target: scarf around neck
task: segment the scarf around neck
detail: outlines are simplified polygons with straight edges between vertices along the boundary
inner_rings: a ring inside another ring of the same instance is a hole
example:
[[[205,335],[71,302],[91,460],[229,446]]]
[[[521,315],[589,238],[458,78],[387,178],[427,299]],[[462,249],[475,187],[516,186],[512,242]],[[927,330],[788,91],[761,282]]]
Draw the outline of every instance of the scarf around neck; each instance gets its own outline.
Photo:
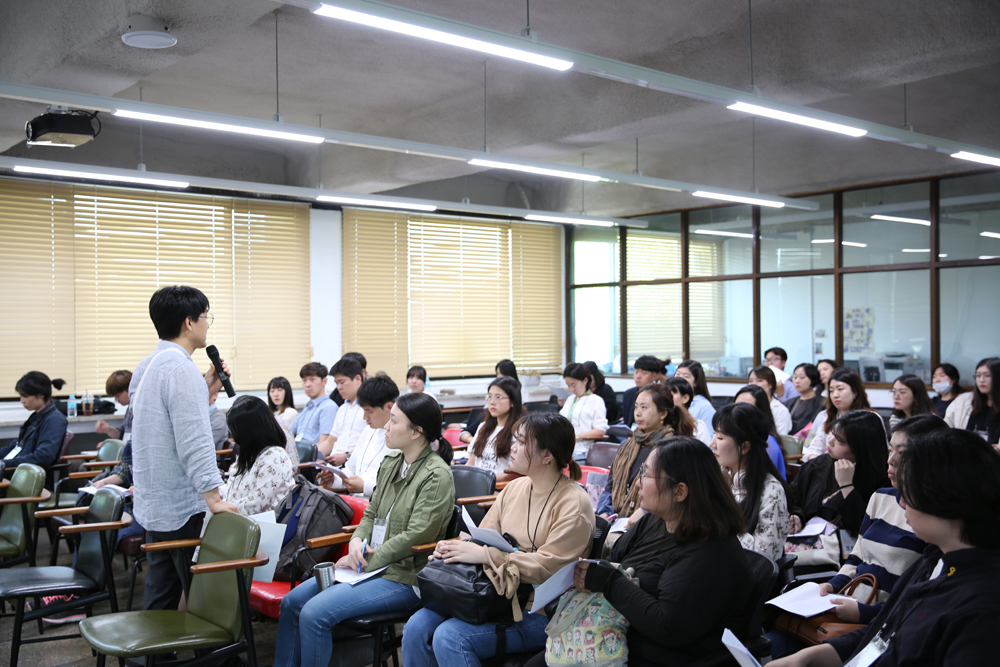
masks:
[[[611,473],[613,482],[612,503],[614,510],[621,516],[630,516],[638,506],[638,496],[640,485],[639,475],[629,484],[629,473],[642,447],[650,446],[662,439],[672,437],[674,432],[672,426],[665,425],[649,434],[637,431],[623,444],[617,453],[612,465]]]

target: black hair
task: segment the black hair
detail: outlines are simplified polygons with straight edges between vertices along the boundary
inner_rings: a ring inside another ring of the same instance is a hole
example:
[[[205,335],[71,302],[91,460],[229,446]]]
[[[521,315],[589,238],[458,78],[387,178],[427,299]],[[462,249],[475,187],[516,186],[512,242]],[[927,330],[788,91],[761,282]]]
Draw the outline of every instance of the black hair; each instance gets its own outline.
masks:
[[[285,434],[268,405],[261,399],[255,396],[243,395],[236,399],[227,414],[226,418],[231,438],[240,447],[236,463],[236,475],[243,474],[251,470],[259,455],[266,449],[273,446],[284,448],[286,441]]]
[[[717,411],[713,418],[713,426],[716,432],[732,438],[736,445],[739,464],[745,473],[742,484],[745,491],[743,500],[739,502],[745,521],[745,532],[751,534],[757,530],[762,499],[767,483],[767,476],[771,475],[783,486],[786,500],[791,497],[791,492],[767,452],[767,437],[773,425],[773,419],[767,420],[768,415],[756,406],[744,403],[732,403],[724,406]],[[742,449],[743,443],[749,443],[749,449],[745,455]]]
[[[502,377],[494,380],[489,386],[488,390],[497,387],[510,398],[510,410],[504,426],[494,439],[494,449],[498,459],[509,457],[515,424],[521,416],[523,410],[520,384],[512,378]],[[498,420],[487,410],[470,451],[477,457],[481,457],[492,434],[498,424]]]
[[[938,430],[949,428],[946,422],[940,417],[936,413],[916,415],[906,418],[897,423],[893,430],[893,434],[901,432],[906,434],[908,439]]]
[[[545,411],[534,411],[529,413],[515,423],[515,428],[525,444],[532,443],[541,451],[550,451],[559,469],[569,468],[569,477],[575,481],[581,480],[582,471],[578,463],[572,459],[576,438],[572,423],[560,413]]]
[[[363,370],[367,370],[367,361],[364,355],[358,352],[347,352],[342,355],[342,358],[347,359],[351,359],[357,362]]]
[[[352,379],[359,376],[364,378],[364,370],[359,362],[354,359],[345,356],[335,363],[328,373],[333,376],[340,375]]]
[[[184,322],[189,317],[196,323],[204,312],[209,311],[209,301],[205,294],[196,288],[182,285],[174,285],[161,288],[154,293],[149,302],[149,313],[159,338],[163,340],[173,340],[180,336]]]
[[[877,413],[867,410],[852,410],[832,422],[829,433],[847,444],[855,459],[855,470],[853,480],[855,491],[861,494],[866,505],[872,494],[878,489],[890,486],[887,474],[888,469],[887,460],[888,444],[883,420]],[[837,483],[831,471],[832,484],[835,487]],[[828,488],[829,493],[835,492],[836,488]]]
[[[763,356],[766,358],[768,354],[772,352],[779,356],[783,362],[787,362],[788,357],[787,353],[783,348],[779,347],[773,347],[766,350]]]
[[[357,393],[357,402],[362,407],[381,408],[388,403],[395,403],[400,395],[398,387],[394,381],[384,372],[380,372],[365,379],[359,387]]]
[[[690,413],[675,405],[669,388],[661,383],[650,383],[638,389],[635,402],[644,393],[648,394],[658,413],[668,413],[663,420],[663,424],[671,427],[675,435],[694,436],[696,425],[694,418]]]
[[[308,376],[315,376],[321,379],[326,378],[329,374],[326,366],[319,362],[311,362],[302,366],[300,370],[300,378],[304,378]]]
[[[685,405],[685,408],[693,399],[694,395],[694,391],[690,384],[685,379],[676,377],[670,377],[662,384],[672,391],[676,391],[689,399]]]
[[[40,371],[30,371],[21,377],[15,385],[15,389],[18,394],[22,396],[42,396],[47,404],[52,396],[52,386],[59,390],[65,385],[65,381],[59,378],[52,380],[44,373]]]
[[[407,372],[406,378],[416,377],[426,384],[427,381],[427,373],[425,368],[419,365],[415,365],[410,368]]]
[[[734,399],[745,393],[750,394],[754,399],[754,404],[761,413],[763,418],[767,423],[767,433],[775,438],[783,455],[786,453],[780,435],[777,431],[772,411],[770,406],[770,402],[764,389],[755,384],[748,384],[738,390],[734,397]]]
[[[442,413],[440,405],[435,398],[425,393],[402,394],[395,403],[396,407],[405,415],[411,428],[420,430],[426,439],[446,463],[450,463],[453,458],[453,450],[449,441],[442,436]]]
[[[505,377],[510,377],[519,382],[519,380],[516,367],[513,361],[505,359],[497,363],[494,370]]]
[[[837,381],[847,384],[855,395],[854,401],[847,411],[856,410],[870,410],[870,406],[862,378],[857,371],[849,367],[840,367],[835,369],[829,378],[828,382]],[[833,423],[837,417],[839,411],[828,394],[826,401],[826,407],[827,421],[824,425],[824,431],[830,434]]]
[[[688,359],[682,362],[678,367],[688,369],[694,377],[695,381],[693,388],[695,395],[702,396],[711,402],[712,399],[708,389],[705,373],[701,364],[697,361]]]
[[[794,368],[793,373],[801,368],[809,380],[810,386],[814,391],[823,385],[822,378],[816,365],[809,363],[801,363]]]
[[[956,395],[963,393],[968,390],[960,384],[960,373],[954,365],[949,363],[942,363],[935,367],[934,372],[936,372],[940,368],[952,382],[952,386],[950,392]]]
[[[596,391],[605,385],[605,377],[594,361],[586,361],[582,364],[589,372],[594,380],[594,384],[591,390]]]
[[[900,494],[906,504],[919,511],[936,517],[961,521],[960,536],[963,542],[977,548],[1000,549],[1000,454],[975,433],[957,429],[942,429],[911,438],[901,457],[897,472]]]
[[[905,385],[910,390],[913,395],[913,404],[911,408],[911,416],[926,414],[936,413],[933,403],[929,397],[926,387],[922,379],[913,374],[905,374],[896,379],[893,383],[899,382]],[[898,417],[906,417],[905,413],[900,410],[893,409],[892,414]]]
[[[659,441],[646,460],[650,475],[654,478],[661,493],[670,491],[680,483],[684,483],[688,488],[687,498],[683,501],[677,513],[677,525],[673,535],[679,543],[701,541],[743,534],[745,530],[742,512],[733,495],[730,484],[726,479],[711,449],[693,437],[679,436]]]
[[[593,391],[594,387],[594,378],[583,364],[573,362],[569,364],[564,368],[563,375],[564,378],[571,378],[583,382],[587,391]]]
[[[976,366],[975,371],[984,366],[988,368],[992,377],[992,387],[991,394],[993,401],[993,407],[991,408],[988,403],[988,397],[980,391],[974,384],[972,406],[972,415],[977,415],[985,413],[990,413],[993,420],[1000,418],[1000,358],[996,357],[991,357],[981,360]]]
[[[834,372],[836,370],[841,367],[835,360],[831,359],[821,359],[816,362],[817,371],[820,364],[826,364],[830,366]],[[829,377],[827,383],[827,385],[829,381]]]
[[[267,388],[267,402],[269,409],[273,412],[279,410],[279,406],[276,406],[270,396],[270,392],[272,388],[280,388],[284,390],[284,399],[279,412],[284,412],[287,408],[295,409],[294,399],[290,382],[284,376],[278,376],[269,381]]]
[[[661,373],[665,368],[662,361],[655,356],[647,355],[641,355],[634,363],[634,368],[636,369],[654,373]]]
[[[769,386],[771,395],[774,396],[776,391],[777,385],[776,377],[772,369],[766,366],[757,366],[752,369],[748,375],[748,382],[751,382],[749,375],[754,375],[759,379],[765,380]]]

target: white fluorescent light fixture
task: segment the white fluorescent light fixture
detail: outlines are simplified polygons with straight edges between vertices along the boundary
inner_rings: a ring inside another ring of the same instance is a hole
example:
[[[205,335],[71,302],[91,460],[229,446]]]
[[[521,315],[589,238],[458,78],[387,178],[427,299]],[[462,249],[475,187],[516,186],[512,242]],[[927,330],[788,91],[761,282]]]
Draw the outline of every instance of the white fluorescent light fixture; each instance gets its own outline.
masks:
[[[986,237],[1000,239],[1000,233],[983,231],[985,232],[981,232],[980,236]]]
[[[835,239],[814,239],[810,241],[813,244],[830,244],[834,243]]]
[[[786,204],[783,202],[735,195],[725,194],[699,190],[692,193],[693,196],[728,201],[779,208],[783,208]]]
[[[932,251],[929,249],[913,249],[905,248],[901,250],[904,253],[929,253]]]
[[[186,188],[190,186],[188,182],[118,175],[112,175],[94,172],[88,172],[25,166],[18,165],[13,168],[15,172],[38,174],[93,180],[99,180],[178,188]]]
[[[728,232],[730,231],[715,230],[697,229],[693,231],[697,234],[720,236],[752,239],[754,235],[750,233]]]
[[[989,256],[983,255],[985,256],[979,256],[978,259],[981,260],[985,260],[1000,259],[1000,256]]]
[[[860,137],[867,134],[867,130],[848,126],[772,109],[765,107],[741,102],[737,102],[726,107],[730,109],[767,117],[774,119],[839,133],[854,137]]]
[[[319,15],[351,22],[449,45],[542,66],[560,71],[565,71],[573,67],[573,62],[499,45],[497,44],[394,20],[371,14],[359,12],[328,4],[322,4],[314,13]]]
[[[558,170],[497,161],[474,158],[467,161],[470,165],[518,171],[542,175],[581,180],[591,182],[597,182],[603,180],[599,176],[569,171]]]
[[[205,129],[279,139],[289,140],[317,144],[323,143],[326,138],[319,136],[263,129],[252,127],[205,121],[178,117],[116,109],[113,115],[119,117]]]
[[[324,195],[316,197],[318,201],[348,205],[367,206],[372,206],[376,207],[423,211],[434,211],[438,208],[433,205],[391,201],[375,199],[342,197],[338,196],[328,196]]]
[[[871,216],[871,219],[878,220],[899,222],[911,224],[915,224],[925,226],[930,226],[930,221],[919,219],[905,217],[891,216],[878,214]]]
[[[842,241],[842,245],[847,246],[863,248],[867,248],[867,244],[863,243],[844,241]]]
[[[992,157],[964,151],[960,151],[951,155],[951,157],[996,166],[1000,166],[1000,158]]]
[[[938,257],[941,258],[947,258],[948,256],[948,254],[939,254]]]
[[[555,216],[530,214],[524,216],[524,220],[544,222],[605,227],[612,227],[615,223],[609,220],[594,219],[588,218],[574,218]]]

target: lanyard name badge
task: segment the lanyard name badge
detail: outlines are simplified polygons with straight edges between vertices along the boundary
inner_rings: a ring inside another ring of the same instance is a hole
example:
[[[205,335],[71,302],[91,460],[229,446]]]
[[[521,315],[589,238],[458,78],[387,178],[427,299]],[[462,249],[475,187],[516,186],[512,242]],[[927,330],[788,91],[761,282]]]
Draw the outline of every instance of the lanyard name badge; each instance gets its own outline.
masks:
[[[844,665],[844,667],[868,667],[877,661],[886,650],[889,644],[889,640],[882,639],[880,632],[872,640],[857,656]]]
[[[372,533],[370,543],[371,548],[375,549],[382,545],[385,539],[388,526],[388,521],[398,496],[394,500],[384,519],[380,519],[376,518],[373,523]],[[412,468],[406,472],[412,475]],[[378,505],[375,512],[378,513]],[[381,496],[378,502],[381,503]]]

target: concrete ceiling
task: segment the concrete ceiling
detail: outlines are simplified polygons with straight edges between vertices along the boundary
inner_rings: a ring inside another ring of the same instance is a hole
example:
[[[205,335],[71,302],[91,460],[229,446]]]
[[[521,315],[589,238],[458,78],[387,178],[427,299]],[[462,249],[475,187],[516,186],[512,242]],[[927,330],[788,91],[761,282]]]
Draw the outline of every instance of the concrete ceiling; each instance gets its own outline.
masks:
[[[76,0],[72,3],[0,1],[0,80],[134,99],[162,104],[269,119],[275,111],[275,15],[278,27],[280,110],[287,122],[325,127],[476,149],[484,144],[484,57],[474,53],[315,16],[305,10],[266,0]],[[974,169],[974,165],[939,154],[758,119],[753,140],[751,118],[720,106],[570,72],[562,73],[495,58],[485,61],[485,139],[492,152],[632,172],[639,138],[639,167],[645,175],[781,195]],[[903,123],[903,84],[907,84],[907,119],[918,132],[1000,149],[1000,128],[994,119],[1000,102],[1000,4],[993,0],[822,1],[806,3],[759,0],[753,3],[754,82],[765,96],[895,126]],[[145,124],[142,158],[150,170],[245,180],[363,192],[387,192],[490,204],[580,212],[583,203],[592,214],[627,215],[705,204],[688,196],[627,186],[574,182],[481,170],[463,163],[330,145],[314,147]],[[738,89],[750,84],[748,6],[732,0],[634,0],[625,4],[591,0],[535,0],[530,18],[542,41]],[[138,124],[103,116],[104,130],[94,142],[72,150],[24,146],[22,123],[45,109],[40,105],[0,100],[0,149],[9,155],[123,167],[139,163]],[[514,34],[526,25],[524,0],[395,0],[406,7]],[[124,46],[119,36],[134,12],[163,16],[179,40],[170,50],[146,51]]]

